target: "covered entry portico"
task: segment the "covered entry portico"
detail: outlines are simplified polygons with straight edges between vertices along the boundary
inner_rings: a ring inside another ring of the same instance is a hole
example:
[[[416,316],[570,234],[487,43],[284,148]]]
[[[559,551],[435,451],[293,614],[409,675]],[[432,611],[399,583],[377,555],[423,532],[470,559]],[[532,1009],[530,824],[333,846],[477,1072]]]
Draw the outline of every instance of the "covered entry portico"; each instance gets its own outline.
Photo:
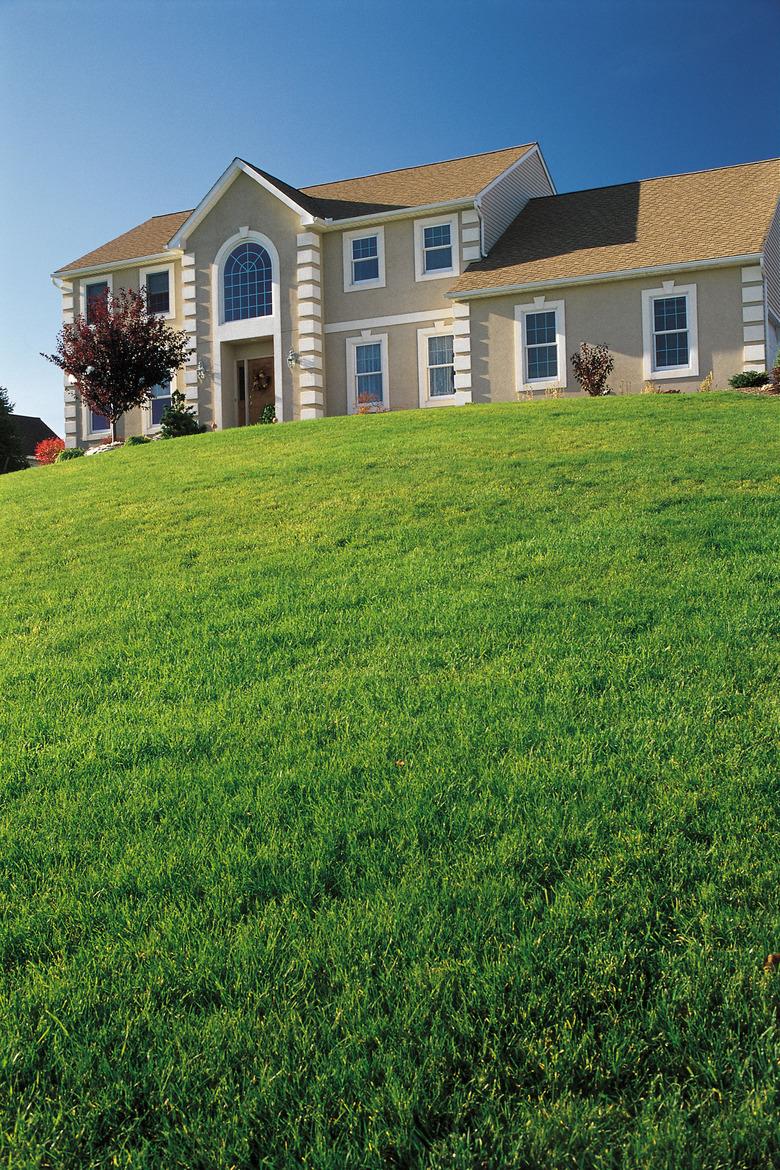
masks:
[[[274,347],[272,338],[263,338],[248,342],[222,345],[222,374],[225,409],[224,426],[244,426],[259,423],[265,406],[276,406]]]

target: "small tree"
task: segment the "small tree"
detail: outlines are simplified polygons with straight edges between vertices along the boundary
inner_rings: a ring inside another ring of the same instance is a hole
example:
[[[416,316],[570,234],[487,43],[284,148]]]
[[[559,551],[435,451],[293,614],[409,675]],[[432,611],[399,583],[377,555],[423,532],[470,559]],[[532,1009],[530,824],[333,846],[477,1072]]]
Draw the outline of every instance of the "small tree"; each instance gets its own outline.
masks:
[[[14,423],[13,416],[14,404],[10,402],[8,391],[0,386],[0,474],[24,469],[28,467],[20,439]]]
[[[614,360],[607,346],[603,344],[591,345],[583,341],[578,352],[572,355],[571,359],[576,379],[584,390],[591,396],[602,396],[609,392],[607,381],[614,368]]]
[[[62,439],[54,437],[42,440],[36,445],[34,453],[36,461],[40,464],[44,465],[53,464],[61,452],[65,449],[65,445]]]
[[[150,311],[144,292],[121,290],[115,295],[110,295],[89,305],[90,322],[80,316],[62,328],[58,335],[55,354],[41,354],[74,380],[76,389],[88,408],[108,418],[111,424],[112,439],[116,440],[116,423],[125,412],[148,401],[155,386],[167,383],[190,354],[187,334],[170,327],[163,318]]]
[[[194,409],[186,405],[185,397],[180,391],[174,390],[171,399],[170,405],[166,407],[162,415],[160,431],[162,438],[171,438],[200,433],[201,430]]]

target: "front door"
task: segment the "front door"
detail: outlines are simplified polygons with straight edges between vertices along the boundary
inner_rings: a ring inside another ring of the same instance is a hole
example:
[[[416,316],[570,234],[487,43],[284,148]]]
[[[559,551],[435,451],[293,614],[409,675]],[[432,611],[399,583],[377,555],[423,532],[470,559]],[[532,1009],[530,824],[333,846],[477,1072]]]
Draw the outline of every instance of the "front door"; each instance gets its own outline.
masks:
[[[238,412],[238,426],[251,425],[259,422],[265,406],[275,404],[274,377],[274,362],[272,356],[262,358],[241,360],[237,362]]]

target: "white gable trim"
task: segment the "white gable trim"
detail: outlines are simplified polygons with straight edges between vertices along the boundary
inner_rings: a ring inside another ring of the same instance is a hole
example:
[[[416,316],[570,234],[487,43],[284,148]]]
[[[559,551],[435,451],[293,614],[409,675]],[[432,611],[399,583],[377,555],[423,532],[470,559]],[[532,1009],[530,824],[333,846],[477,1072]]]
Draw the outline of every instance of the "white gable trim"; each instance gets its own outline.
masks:
[[[314,223],[314,217],[268,180],[263,177],[242,160],[236,157],[168,243],[168,248],[184,248],[188,237],[216,205],[241,172],[245,174],[274,196],[286,206],[300,215],[302,223]]]

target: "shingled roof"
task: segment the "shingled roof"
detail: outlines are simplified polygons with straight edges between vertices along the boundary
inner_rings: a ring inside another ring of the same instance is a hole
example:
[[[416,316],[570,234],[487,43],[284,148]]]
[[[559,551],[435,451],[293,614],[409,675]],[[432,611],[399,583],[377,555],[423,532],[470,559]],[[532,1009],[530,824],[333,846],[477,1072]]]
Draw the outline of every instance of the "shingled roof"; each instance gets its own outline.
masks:
[[[475,197],[490,182],[525,154],[534,143],[495,151],[298,189],[246,160],[239,160],[310,214],[323,219],[341,219]],[[79,269],[121,262],[160,253],[192,214],[191,210],[154,217],[58,269],[54,275]]]
[[[155,216],[106,243],[58,269],[55,274],[72,270],[111,264],[158,254],[164,251],[166,245],[192,212],[190,210]]]
[[[758,162],[532,199],[500,238],[487,258],[472,264],[451,287],[453,293],[485,291],[493,288],[591,276],[619,271],[760,253],[780,194],[780,158]]]
[[[505,149],[428,164],[389,171],[301,188],[301,194],[317,203],[318,214],[324,218],[338,219],[367,214],[379,213],[474,197],[494,179],[531,149],[534,142]]]

